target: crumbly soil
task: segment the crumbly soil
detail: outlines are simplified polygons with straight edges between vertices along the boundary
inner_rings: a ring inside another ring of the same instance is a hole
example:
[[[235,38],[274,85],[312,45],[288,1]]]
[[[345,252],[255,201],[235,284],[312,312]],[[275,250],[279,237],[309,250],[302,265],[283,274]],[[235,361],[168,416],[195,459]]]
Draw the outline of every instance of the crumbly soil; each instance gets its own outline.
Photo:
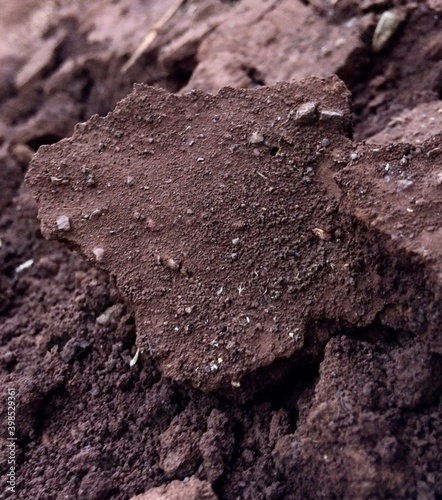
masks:
[[[16,497],[43,499],[127,499],[146,492],[145,498],[303,499],[308,498],[437,498],[442,496],[441,340],[442,282],[442,5],[440,1],[329,0],[214,0],[188,1],[160,32],[149,48],[125,73],[120,69],[173,1],[121,0],[14,2],[2,0],[0,63],[0,374],[4,396],[0,416],[7,421],[7,388],[16,389]],[[380,17],[388,9],[398,24],[379,51],[373,42]],[[8,498],[8,455],[0,456],[0,497]],[[0,438],[6,451],[6,424]]]

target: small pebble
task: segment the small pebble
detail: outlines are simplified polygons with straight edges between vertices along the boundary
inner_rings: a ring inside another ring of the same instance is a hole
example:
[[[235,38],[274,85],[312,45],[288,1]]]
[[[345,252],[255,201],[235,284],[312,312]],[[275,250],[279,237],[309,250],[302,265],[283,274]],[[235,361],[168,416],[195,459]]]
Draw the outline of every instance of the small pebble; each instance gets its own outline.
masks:
[[[94,209],[90,215],[90,217],[91,219],[96,218],[104,214],[102,209]]]
[[[131,176],[127,176],[126,182],[128,186],[133,186],[135,183],[135,179]]]
[[[301,105],[297,110],[295,114],[295,121],[299,123],[306,124],[313,123],[316,119],[316,114],[317,104],[313,102],[308,102]]]
[[[392,10],[383,12],[379,20],[374,33],[372,41],[372,49],[376,52],[381,51],[387,44],[399,26],[405,18],[404,14],[397,11]]]
[[[409,188],[413,185],[413,181],[409,180],[402,179],[397,181],[397,190],[398,192],[403,191]]]
[[[103,259],[104,253],[104,249],[100,247],[95,247],[92,251],[96,260],[96,261],[101,262]]]
[[[324,138],[323,140],[322,138],[321,145],[323,147],[328,147],[330,144],[330,140],[326,138]]]
[[[353,161],[355,161],[359,159],[359,154],[355,152],[354,152],[350,154],[350,159]]]
[[[256,131],[254,132],[253,132],[249,140],[250,143],[253,144],[259,144],[264,142],[264,136],[260,133]]]
[[[401,162],[399,162],[401,166],[404,166],[408,164],[408,158],[405,156],[403,156],[400,161]]]
[[[114,325],[116,324],[123,311],[124,308],[122,304],[114,304],[108,308],[100,315],[96,319],[96,323],[97,323],[103,326]]]
[[[180,267],[178,262],[171,258],[167,258],[164,262],[165,266],[172,270],[176,271],[179,270],[179,266]]]
[[[57,217],[56,221],[57,227],[58,230],[62,231],[66,231],[66,232],[70,231],[71,228],[70,221],[69,217],[68,217],[64,215]]]
[[[319,119],[320,121],[328,124],[332,125],[337,128],[342,126],[344,116],[342,112],[338,112],[329,110],[323,110],[320,112]]]
[[[90,174],[87,179],[86,182],[86,184],[90,187],[94,187],[96,185],[96,181],[94,175],[92,174]]]

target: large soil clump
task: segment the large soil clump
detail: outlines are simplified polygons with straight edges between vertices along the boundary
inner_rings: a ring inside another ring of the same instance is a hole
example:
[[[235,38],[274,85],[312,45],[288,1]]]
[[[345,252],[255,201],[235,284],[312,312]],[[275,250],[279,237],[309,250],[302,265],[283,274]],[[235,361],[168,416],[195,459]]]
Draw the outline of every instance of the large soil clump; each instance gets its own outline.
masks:
[[[431,140],[419,155],[406,146],[375,148],[351,142],[349,95],[337,78],[315,79],[246,91],[225,89],[215,96],[196,92],[179,96],[140,86],[105,118],[95,118],[77,127],[72,139],[39,149],[28,175],[28,183],[37,199],[44,235],[68,241],[112,275],[136,318],[139,348],[156,358],[167,377],[206,389],[223,387],[240,388],[245,375],[284,359],[295,357],[297,362],[320,355],[326,342],[337,331],[366,327],[375,321],[418,335],[434,333],[440,324],[441,246],[441,212],[437,194],[440,172],[432,166],[441,153]],[[399,277],[410,289],[394,286]],[[419,314],[425,303],[426,314]]]

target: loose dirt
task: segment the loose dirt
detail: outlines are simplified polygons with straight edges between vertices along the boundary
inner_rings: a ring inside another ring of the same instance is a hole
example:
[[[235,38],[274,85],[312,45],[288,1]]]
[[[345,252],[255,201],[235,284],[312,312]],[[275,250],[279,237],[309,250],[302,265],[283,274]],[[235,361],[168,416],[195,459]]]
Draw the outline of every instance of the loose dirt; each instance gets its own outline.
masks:
[[[5,403],[0,406],[1,421],[7,421],[7,388],[16,389],[16,497],[44,499],[127,499],[145,493],[144,498],[302,499],[307,498],[437,498],[442,495],[441,383],[442,377],[441,315],[442,251],[441,88],[441,2],[325,0],[299,1],[187,1],[127,72],[120,71],[148,32],[174,2],[139,1],[47,2],[0,2],[3,41],[0,45],[0,371]],[[384,12],[398,20],[381,49],[372,42]],[[0,457],[1,497],[6,499],[10,467],[5,453]],[[7,426],[0,436],[6,450]]]

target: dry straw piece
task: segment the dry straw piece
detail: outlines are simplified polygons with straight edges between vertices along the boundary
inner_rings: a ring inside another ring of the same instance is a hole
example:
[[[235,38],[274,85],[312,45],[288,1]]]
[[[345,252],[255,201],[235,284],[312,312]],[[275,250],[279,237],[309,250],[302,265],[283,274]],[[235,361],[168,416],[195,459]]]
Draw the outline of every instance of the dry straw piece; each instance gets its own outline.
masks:
[[[159,32],[162,28],[176,13],[188,0],[179,0],[174,4],[172,5],[152,28],[148,33],[141,44],[138,47],[129,59],[123,66],[120,73],[126,73],[135,63],[139,58],[148,48],[153,42],[156,38]]]

